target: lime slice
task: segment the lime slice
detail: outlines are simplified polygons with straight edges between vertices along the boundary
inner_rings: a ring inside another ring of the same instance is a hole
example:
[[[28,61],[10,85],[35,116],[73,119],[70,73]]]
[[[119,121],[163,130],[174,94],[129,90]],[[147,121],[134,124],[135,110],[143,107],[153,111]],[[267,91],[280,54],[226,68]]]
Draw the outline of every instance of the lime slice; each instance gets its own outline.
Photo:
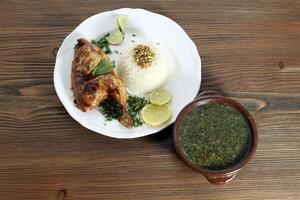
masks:
[[[166,122],[170,119],[172,115],[172,111],[170,107],[167,105],[157,106],[159,105],[148,104],[142,109],[141,114],[142,118],[146,124],[155,127],[159,126]]]
[[[169,102],[171,99],[172,98],[171,93],[170,93],[164,89],[157,89],[159,90],[155,90],[150,93],[149,98],[149,99],[152,104],[159,105],[163,105]]]
[[[120,31],[124,33],[125,27],[126,23],[127,25],[128,20],[128,16],[126,15],[120,15],[122,16],[118,16],[117,21],[118,26],[120,30]]]
[[[119,44],[124,40],[124,36],[122,32],[118,29],[109,33],[109,36],[106,37],[106,39],[110,44],[115,45]]]

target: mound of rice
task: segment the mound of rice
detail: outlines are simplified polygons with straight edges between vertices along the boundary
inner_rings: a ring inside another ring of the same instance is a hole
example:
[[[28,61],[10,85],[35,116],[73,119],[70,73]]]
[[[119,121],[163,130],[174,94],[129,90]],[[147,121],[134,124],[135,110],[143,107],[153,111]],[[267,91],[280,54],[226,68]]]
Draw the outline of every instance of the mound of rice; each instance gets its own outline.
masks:
[[[163,50],[161,49],[160,45],[152,43],[138,43],[125,52],[118,61],[116,69],[117,75],[121,77],[125,82],[126,87],[129,91],[129,93],[142,97],[146,95],[147,93],[160,87],[166,82],[168,78],[170,73],[170,69],[166,58],[163,54]],[[139,45],[143,45],[149,47],[154,54],[152,61],[147,67],[141,67],[136,61],[134,57],[135,53],[135,48]]]

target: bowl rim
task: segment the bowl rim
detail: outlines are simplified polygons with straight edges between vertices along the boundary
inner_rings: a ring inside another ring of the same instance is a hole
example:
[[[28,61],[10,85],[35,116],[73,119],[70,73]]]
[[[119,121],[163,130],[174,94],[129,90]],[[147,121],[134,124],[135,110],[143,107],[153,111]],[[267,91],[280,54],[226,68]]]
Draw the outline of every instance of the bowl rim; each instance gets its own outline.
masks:
[[[217,94],[212,95],[204,95],[197,98],[188,104],[182,109],[177,118],[174,124],[173,131],[173,138],[176,151],[179,156],[189,168],[193,169],[193,170],[202,174],[205,176],[216,176],[220,177],[227,176],[231,176],[235,174],[245,166],[253,157],[257,149],[258,137],[257,127],[255,122],[252,116],[241,104],[234,100],[230,98],[222,97],[224,96]],[[179,143],[179,128],[182,121],[185,115],[194,108],[208,103],[212,103],[212,102],[216,103],[226,104],[231,106],[240,111],[245,117],[248,121],[251,129],[251,140],[250,138],[251,145],[247,155],[245,155],[243,159],[237,163],[230,167],[220,170],[211,170],[199,167],[187,158],[184,153]]]

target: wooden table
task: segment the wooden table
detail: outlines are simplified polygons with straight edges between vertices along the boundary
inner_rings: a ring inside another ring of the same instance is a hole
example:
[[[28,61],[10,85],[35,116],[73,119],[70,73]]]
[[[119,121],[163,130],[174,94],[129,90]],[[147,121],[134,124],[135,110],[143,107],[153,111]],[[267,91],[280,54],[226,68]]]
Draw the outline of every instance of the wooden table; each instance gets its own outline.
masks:
[[[275,199],[300,199],[300,0],[238,1],[221,0],[181,1],[158,0],[154,1],[57,1],[9,1],[5,0],[0,3],[0,171],[0,199],[10,200],[83,199],[91,200],[100,199],[212,199],[243,199]],[[224,186],[215,186],[208,183],[205,178],[186,167],[176,155],[173,147],[171,127],[153,136],[132,140],[118,140],[105,137],[83,128],[70,117],[56,96],[52,80],[55,57],[55,52],[65,37],[83,20],[96,13],[122,7],[141,7],[167,16],[178,22],[186,31],[196,44],[202,59],[202,90],[216,90],[239,101],[251,111],[258,125],[259,135],[259,143],[256,155],[250,164],[246,166],[234,181]]]

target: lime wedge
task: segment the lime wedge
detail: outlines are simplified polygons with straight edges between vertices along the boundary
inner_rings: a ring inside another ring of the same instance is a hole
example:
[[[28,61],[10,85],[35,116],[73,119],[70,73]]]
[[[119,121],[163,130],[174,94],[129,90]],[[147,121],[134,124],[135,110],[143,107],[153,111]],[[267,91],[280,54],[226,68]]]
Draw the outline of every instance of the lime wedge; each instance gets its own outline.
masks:
[[[120,15],[122,16],[118,16],[117,21],[118,26],[121,32],[124,33],[125,27],[126,23],[127,25],[128,20],[128,16],[126,15]]]
[[[149,98],[149,99],[152,104],[159,105],[163,105],[167,103],[171,100],[172,97],[170,92],[169,92],[164,89],[157,89],[159,90],[155,90],[150,93]]]
[[[116,30],[115,30],[109,33],[109,36],[106,37],[106,39],[108,42],[109,43],[113,45],[115,45],[119,44],[124,40],[124,36],[122,32],[118,29]]]
[[[161,125],[166,122],[170,119],[172,115],[172,111],[170,107],[167,105],[157,106],[159,105],[148,104],[142,109],[141,114],[142,118],[146,124],[147,124],[150,126],[156,127]]]

